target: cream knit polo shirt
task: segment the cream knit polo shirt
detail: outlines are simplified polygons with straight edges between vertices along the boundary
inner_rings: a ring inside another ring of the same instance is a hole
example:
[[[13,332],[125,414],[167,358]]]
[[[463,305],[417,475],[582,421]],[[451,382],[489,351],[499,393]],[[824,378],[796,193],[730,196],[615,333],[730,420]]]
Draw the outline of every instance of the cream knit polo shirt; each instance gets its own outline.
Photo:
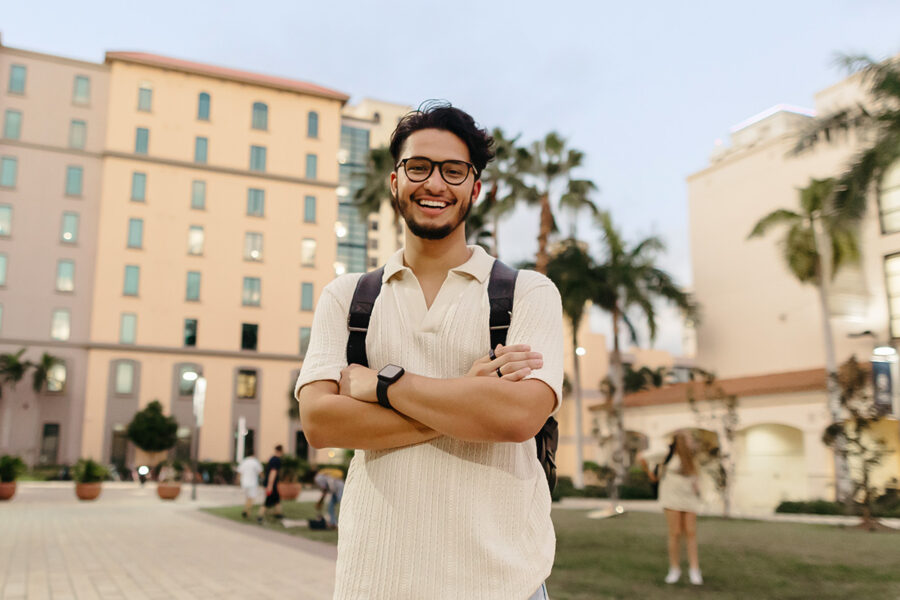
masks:
[[[335,600],[526,600],[550,574],[555,552],[555,535],[550,517],[551,500],[546,479],[537,459],[534,439],[521,443],[469,442],[445,436],[421,444],[389,450],[357,451],[351,462],[341,508]],[[402,249],[385,264],[382,289],[373,309],[366,344],[370,367],[377,370],[392,362],[418,375],[434,378],[464,377],[475,360],[488,354],[490,346],[487,284],[494,259],[478,246],[470,246],[473,255],[467,262],[451,270],[429,310],[414,272],[404,266]],[[553,388],[559,409],[563,376],[562,308],[559,293],[551,281],[537,272],[522,270],[518,274],[507,344],[525,343],[543,354],[544,367],[530,374]],[[314,380],[340,380],[340,370],[346,366],[347,311],[360,274],[347,274],[336,279],[324,289],[317,305],[309,348],[294,392]]]

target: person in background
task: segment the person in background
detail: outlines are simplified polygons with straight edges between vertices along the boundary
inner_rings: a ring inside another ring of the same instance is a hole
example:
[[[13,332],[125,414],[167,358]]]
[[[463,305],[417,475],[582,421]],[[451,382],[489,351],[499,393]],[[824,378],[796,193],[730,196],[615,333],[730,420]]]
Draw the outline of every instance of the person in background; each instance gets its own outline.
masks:
[[[240,485],[245,497],[245,504],[244,509],[241,514],[244,519],[248,518],[253,506],[254,500],[259,496],[259,477],[263,470],[263,466],[251,451],[240,463],[237,470],[240,475]]]
[[[316,486],[322,491],[322,495],[316,504],[316,511],[321,514],[325,499],[330,493],[330,498],[328,506],[329,524],[329,528],[336,528],[338,522],[336,512],[336,508],[340,503],[342,498],[344,486],[344,476],[342,470],[335,468],[323,468],[319,470],[314,479]]]
[[[277,484],[281,466],[281,457],[283,454],[283,446],[279,444],[275,448],[274,454],[267,463],[265,473],[266,491],[265,501],[259,512],[258,522],[262,523],[268,509],[272,509],[274,518],[279,519],[283,518],[279,492]]]
[[[663,507],[668,527],[668,553],[670,567],[664,581],[669,584],[676,583],[681,578],[680,557],[680,546],[681,538],[685,538],[689,564],[689,581],[695,585],[702,585],[703,580],[700,568],[696,535],[697,514],[701,503],[695,447],[693,440],[688,431],[680,430],[675,433],[667,456],[660,468],[650,471],[645,460],[640,458],[640,464],[652,481],[659,484],[659,503]]]

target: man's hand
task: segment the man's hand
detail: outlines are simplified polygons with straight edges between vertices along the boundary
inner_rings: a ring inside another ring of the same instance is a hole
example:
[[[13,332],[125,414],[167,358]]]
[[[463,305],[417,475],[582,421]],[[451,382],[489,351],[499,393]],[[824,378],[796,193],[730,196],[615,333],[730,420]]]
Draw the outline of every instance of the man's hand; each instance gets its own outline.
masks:
[[[492,359],[489,354],[475,361],[466,376],[471,377],[483,376],[498,377],[498,368],[502,379],[510,381],[520,381],[530,374],[532,370],[540,369],[543,365],[542,353],[530,351],[530,346],[523,344],[504,346],[499,344],[494,351],[496,358]]]
[[[377,371],[357,364],[350,364],[341,371],[341,378],[339,384],[339,392],[341,395],[348,396],[361,401],[374,403],[377,402]]]

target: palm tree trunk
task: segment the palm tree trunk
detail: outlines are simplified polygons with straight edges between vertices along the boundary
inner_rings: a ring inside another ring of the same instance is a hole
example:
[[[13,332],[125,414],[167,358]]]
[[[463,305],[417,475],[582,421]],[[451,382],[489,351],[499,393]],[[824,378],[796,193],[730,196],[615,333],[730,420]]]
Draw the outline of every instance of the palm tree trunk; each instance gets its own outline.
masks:
[[[553,229],[553,217],[549,199],[549,192],[541,194],[540,203],[540,227],[538,237],[538,250],[536,258],[536,265],[535,270],[540,273],[546,274],[549,260],[548,245],[550,235]]]
[[[494,257],[499,260],[499,236],[498,232],[499,226],[499,217],[496,213],[492,217],[492,233],[494,253]]]
[[[577,334],[573,333],[573,349],[575,408],[575,439],[576,461],[573,482],[575,489],[584,489],[584,480],[583,467],[584,463],[583,454],[583,435],[582,412],[583,403],[582,394],[582,388],[580,378],[580,358],[577,352],[578,345],[577,338]],[[573,328],[577,326],[573,324]]]
[[[619,343],[619,326],[620,314],[618,308],[613,308],[613,350],[610,357],[610,363],[611,379],[613,386],[612,415],[613,419],[613,451],[612,458],[615,475],[611,496],[614,500],[618,500],[619,494],[619,486],[624,480],[625,473],[624,464],[625,442],[624,413],[624,373]]]

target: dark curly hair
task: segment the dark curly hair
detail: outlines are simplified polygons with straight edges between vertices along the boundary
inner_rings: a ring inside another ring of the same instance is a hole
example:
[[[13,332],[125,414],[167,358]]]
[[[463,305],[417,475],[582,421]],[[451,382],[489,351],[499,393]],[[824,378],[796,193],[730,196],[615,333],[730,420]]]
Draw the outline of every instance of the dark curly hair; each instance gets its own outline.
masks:
[[[406,140],[412,133],[424,129],[440,129],[454,134],[464,142],[470,152],[470,159],[476,170],[476,180],[480,177],[486,165],[494,156],[493,146],[494,140],[485,129],[480,128],[469,114],[444,101],[426,101],[421,104],[418,109],[407,114],[401,119],[391,137],[390,149],[395,165],[399,162],[402,148]]]

